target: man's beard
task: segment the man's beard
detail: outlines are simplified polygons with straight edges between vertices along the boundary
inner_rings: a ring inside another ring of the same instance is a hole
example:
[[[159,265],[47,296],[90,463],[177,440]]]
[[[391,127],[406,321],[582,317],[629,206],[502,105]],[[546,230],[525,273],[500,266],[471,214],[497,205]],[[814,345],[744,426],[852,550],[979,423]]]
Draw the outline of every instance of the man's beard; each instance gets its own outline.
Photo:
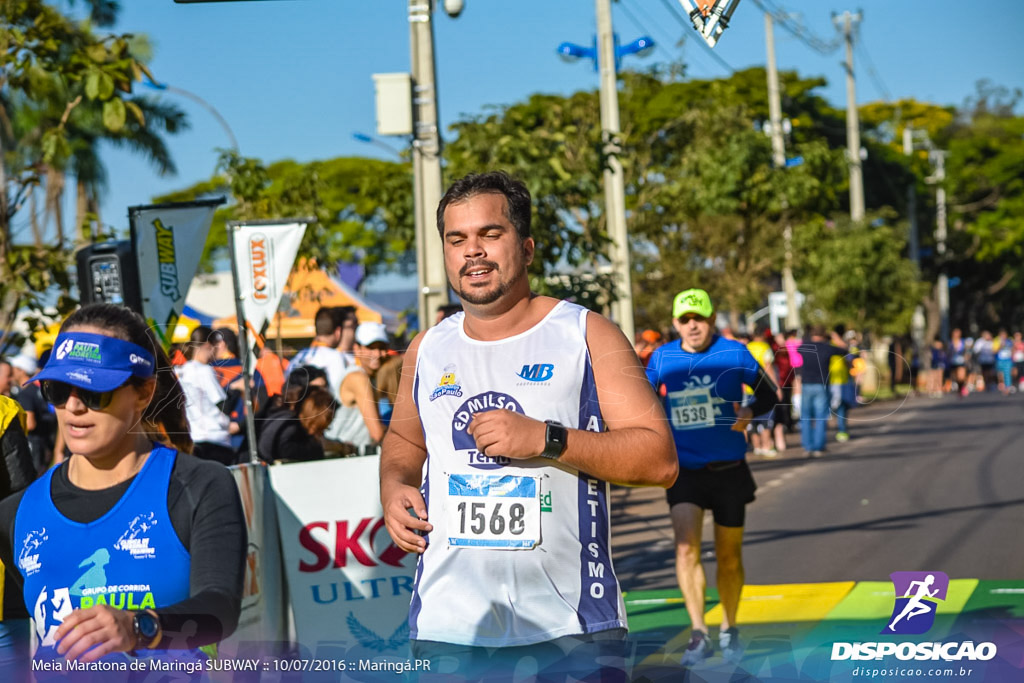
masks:
[[[487,305],[499,300],[511,290],[513,282],[502,279],[502,272],[496,263],[488,261],[479,261],[465,264],[459,271],[457,283],[452,283],[452,287],[461,299],[467,303],[475,305]],[[470,286],[463,288],[461,285],[463,276],[472,269],[483,267],[490,268],[499,281],[493,289],[478,291]]]

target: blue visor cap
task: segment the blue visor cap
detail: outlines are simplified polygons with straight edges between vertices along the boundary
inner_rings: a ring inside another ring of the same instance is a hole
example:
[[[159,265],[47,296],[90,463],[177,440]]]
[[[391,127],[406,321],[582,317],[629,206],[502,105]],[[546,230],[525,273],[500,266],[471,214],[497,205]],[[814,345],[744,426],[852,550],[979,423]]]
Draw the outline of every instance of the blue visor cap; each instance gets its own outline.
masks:
[[[152,353],[133,343],[105,335],[75,332],[58,335],[47,365],[31,381],[52,380],[67,383],[80,388],[100,392],[111,391],[121,386],[132,376],[144,379],[152,377],[155,371],[155,361]]]

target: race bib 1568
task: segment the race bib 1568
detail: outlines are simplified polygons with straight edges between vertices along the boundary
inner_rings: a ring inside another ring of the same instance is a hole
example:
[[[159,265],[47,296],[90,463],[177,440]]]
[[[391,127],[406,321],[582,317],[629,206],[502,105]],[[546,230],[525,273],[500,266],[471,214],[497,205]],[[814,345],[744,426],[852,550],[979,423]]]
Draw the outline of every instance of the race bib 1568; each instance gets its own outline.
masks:
[[[509,475],[450,474],[448,482],[448,499],[446,509],[446,518],[449,547],[500,549],[532,549],[540,540],[540,485],[537,477]]]

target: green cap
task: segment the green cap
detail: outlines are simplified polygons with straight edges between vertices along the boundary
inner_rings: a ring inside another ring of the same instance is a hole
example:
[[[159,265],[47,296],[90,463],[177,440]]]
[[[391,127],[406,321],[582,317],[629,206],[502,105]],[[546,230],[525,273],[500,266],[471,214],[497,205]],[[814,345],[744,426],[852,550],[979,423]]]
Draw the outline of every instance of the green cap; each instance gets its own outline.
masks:
[[[676,295],[673,306],[673,318],[678,318],[691,313],[699,315],[705,318],[710,318],[714,311],[710,298],[705,290],[695,288],[683,291]]]

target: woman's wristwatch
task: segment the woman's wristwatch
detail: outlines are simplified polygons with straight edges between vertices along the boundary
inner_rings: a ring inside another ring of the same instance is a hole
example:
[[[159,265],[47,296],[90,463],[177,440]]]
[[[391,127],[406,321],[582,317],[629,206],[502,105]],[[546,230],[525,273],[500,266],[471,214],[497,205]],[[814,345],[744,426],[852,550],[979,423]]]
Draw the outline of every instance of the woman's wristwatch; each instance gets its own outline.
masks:
[[[152,649],[159,643],[162,638],[162,629],[159,617],[155,611],[151,610],[142,610],[134,613],[132,625],[136,641],[135,650],[144,649]]]

